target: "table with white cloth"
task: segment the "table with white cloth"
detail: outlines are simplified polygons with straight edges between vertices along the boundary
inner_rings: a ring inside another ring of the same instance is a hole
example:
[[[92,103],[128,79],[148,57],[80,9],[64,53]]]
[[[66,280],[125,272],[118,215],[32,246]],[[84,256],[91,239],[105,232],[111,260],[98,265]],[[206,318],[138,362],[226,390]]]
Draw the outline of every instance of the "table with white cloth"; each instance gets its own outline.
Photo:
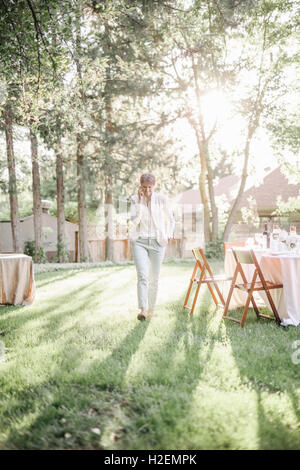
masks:
[[[0,256],[0,304],[3,305],[7,304],[18,305],[29,305],[34,301],[35,295],[35,287],[33,267],[33,262],[31,257],[23,254],[13,253],[2,253]]]
[[[255,249],[254,251],[263,273],[266,280],[276,283],[283,283],[283,289],[275,289],[270,291],[273,300],[281,320],[281,324],[285,326],[290,325],[298,326],[300,323],[300,255],[290,252],[280,252],[276,253],[269,250]],[[232,309],[243,306],[247,297],[247,293],[234,288],[229,308]],[[236,266],[232,250],[227,250],[225,256],[225,272],[227,276],[233,276]],[[247,279],[249,282],[253,275],[254,269],[252,265],[242,265]],[[264,301],[266,307],[270,308],[266,295],[262,290],[254,294]],[[226,299],[231,283],[227,283],[224,294]]]

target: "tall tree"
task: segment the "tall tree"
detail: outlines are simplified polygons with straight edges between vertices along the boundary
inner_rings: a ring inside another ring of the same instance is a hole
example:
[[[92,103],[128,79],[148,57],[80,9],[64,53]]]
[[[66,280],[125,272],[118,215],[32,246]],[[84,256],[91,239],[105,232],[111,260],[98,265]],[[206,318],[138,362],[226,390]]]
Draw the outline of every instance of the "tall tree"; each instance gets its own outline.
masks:
[[[265,120],[265,129],[271,116],[276,121],[274,110],[274,105],[279,99],[293,91],[288,85],[285,78],[285,69],[296,60],[297,55],[289,51],[289,40],[295,33],[297,22],[294,18],[295,4],[289,0],[282,0],[276,3],[265,1],[259,3],[249,16],[249,23],[246,32],[246,37],[241,35],[241,40],[247,41],[248,51],[248,66],[245,64],[245,69],[250,71],[252,75],[253,87],[247,87],[246,93],[239,101],[239,112],[245,117],[246,127],[245,140],[243,154],[243,166],[239,189],[235,200],[229,212],[224,232],[223,239],[227,241],[238,210],[239,210],[248,175],[249,164],[251,157],[251,145],[257,131]],[[251,45],[254,50],[251,55]],[[277,119],[281,117],[277,113]]]
[[[139,128],[146,127],[140,118],[134,123],[127,121],[132,117],[131,110],[135,104],[139,107],[138,101],[144,97],[158,95],[160,88],[160,81],[155,67],[156,57],[160,48],[157,39],[165,25],[164,14],[166,10],[164,2],[160,1],[151,3],[137,0],[128,5],[122,1],[116,1],[94,2],[93,28],[97,31],[95,38],[99,46],[99,55],[105,64],[105,79],[104,84],[99,83],[102,106],[98,106],[98,110],[92,113],[98,135],[102,145],[100,166],[104,181],[106,230],[106,259],[113,259],[113,225],[112,211],[115,186],[120,180],[121,172],[124,167],[129,167],[128,177],[135,168],[135,158],[126,150],[126,146],[131,147]],[[124,153],[128,154],[128,160],[124,159]],[[144,154],[145,164],[148,156]],[[126,107],[120,107],[124,103]]]
[[[214,173],[212,165],[212,142],[218,135],[220,124],[217,120],[208,122],[205,98],[214,90],[236,99],[236,114],[244,119],[245,139],[244,148],[239,157],[243,160],[241,182],[237,197],[228,215],[228,219],[224,234],[224,239],[228,238],[231,228],[241,201],[248,175],[249,162],[251,158],[251,144],[257,130],[261,125],[261,116],[271,109],[270,105],[284,90],[284,85],[280,81],[280,75],[286,65],[284,40],[292,33],[294,8],[291,0],[282,0],[276,3],[267,1],[258,2],[206,1],[194,1],[188,10],[178,12],[170,39],[170,52],[164,59],[166,80],[174,84],[174,92],[182,111],[180,116],[186,118],[194,131],[200,162],[199,186],[204,212],[204,233],[206,242],[215,241],[219,233],[218,224],[218,214],[214,191]],[[214,106],[219,106],[215,100]]]
[[[37,260],[42,246],[42,231],[40,185],[36,123],[38,122],[38,105],[41,83],[46,75],[49,80],[49,74],[56,75],[57,64],[54,55],[54,49],[48,39],[48,29],[54,23],[50,7],[44,1],[8,2],[4,0],[0,3],[0,52],[2,59],[0,67],[0,77],[8,78],[18,90],[19,112],[16,118],[19,124],[28,126],[30,130],[30,135],[32,162],[34,222],[35,244],[35,249]],[[10,199],[12,215],[18,218],[17,211],[16,194]],[[4,114],[8,127],[8,133],[10,133],[11,119],[11,109]],[[51,7],[63,9],[61,0],[53,0]],[[16,221],[12,221],[13,227],[13,232],[18,233]],[[12,175],[14,165],[10,164],[11,180],[16,179]],[[16,184],[12,181],[10,191],[15,192]],[[12,140],[9,136],[9,148],[12,148]],[[21,100],[21,89],[23,99]]]
[[[6,142],[7,158],[7,162],[9,178],[9,196],[10,204],[11,224],[13,243],[13,250],[18,253],[23,253],[23,246],[21,236],[21,229],[20,224],[18,200],[17,185],[15,164],[15,160],[13,140],[13,113],[12,106],[9,100],[9,96],[2,112],[4,123]]]
[[[32,164],[32,182],[33,204],[34,228],[35,252],[35,262],[41,262],[41,252],[43,248],[42,241],[42,213],[41,198],[40,177],[38,157],[38,142],[36,134],[31,128],[30,131],[31,154]]]
[[[83,127],[82,116],[80,118],[79,115],[80,111],[86,102],[86,96],[83,81],[82,64],[83,54],[82,50],[81,23],[83,19],[81,5],[79,5],[75,26],[75,48],[74,52],[77,78],[77,86],[80,99],[78,118],[79,118],[77,134],[76,135],[76,151],[77,173],[77,188],[78,210],[79,236],[79,251],[80,261],[89,261],[89,255],[87,225],[86,191],[85,168],[86,164],[84,152],[85,141],[84,140],[83,133],[84,125]]]

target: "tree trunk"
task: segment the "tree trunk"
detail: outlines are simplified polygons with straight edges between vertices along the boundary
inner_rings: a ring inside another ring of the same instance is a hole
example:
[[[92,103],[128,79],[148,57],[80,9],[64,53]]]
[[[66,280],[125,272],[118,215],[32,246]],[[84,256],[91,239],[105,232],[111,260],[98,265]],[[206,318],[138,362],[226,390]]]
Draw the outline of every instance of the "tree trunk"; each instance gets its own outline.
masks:
[[[113,212],[113,196],[111,180],[110,178],[106,178],[105,199],[105,238],[105,259],[110,261],[114,261],[114,235]]]
[[[206,192],[206,169],[202,167],[201,172],[199,178],[199,188],[201,196],[202,204],[203,204],[204,220],[204,238],[205,242],[207,242],[211,241],[210,219],[209,201],[208,200]]]
[[[56,154],[56,176],[57,198],[57,254],[58,262],[62,263],[68,260],[68,257],[65,236],[65,220],[64,197],[64,183],[63,162],[62,155],[60,149],[60,142],[58,142]]]
[[[206,159],[207,165],[207,174],[208,190],[210,202],[211,211],[212,219],[212,234],[211,232],[212,240],[213,242],[217,241],[218,235],[218,209],[215,202],[215,198],[213,186],[213,173],[210,164],[209,156],[208,143],[206,143],[205,148]]]
[[[212,134],[207,138],[205,133],[202,113],[201,110],[201,96],[199,84],[199,78],[197,65],[195,63],[193,53],[191,57],[196,96],[198,112],[197,115],[197,123],[192,120],[190,120],[194,128],[196,135],[197,143],[200,155],[201,171],[199,179],[199,185],[204,213],[204,234],[205,242],[212,241],[212,234],[210,224],[210,211],[214,211],[213,216],[214,224],[216,221],[216,207],[214,201],[214,197],[212,183],[212,178],[209,172],[210,172],[207,151],[208,141]],[[208,198],[206,191],[206,182],[208,185],[210,200]]]
[[[41,204],[40,183],[40,179],[38,157],[38,149],[37,136],[30,128],[31,155],[32,165],[32,181],[33,203],[33,212],[34,228],[35,250],[35,262],[37,263],[41,262],[42,239],[42,209]]]
[[[5,130],[6,143],[7,155],[7,160],[9,179],[9,197],[10,203],[11,225],[13,242],[13,246],[14,252],[19,253],[23,253],[23,244],[21,238],[21,232],[19,212],[15,167],[15,161],[13,144],[13,140],[12,111],[11,107],[8,103],[3,110],[3,114]]]
[[[205,242],[211,241],[210,218],[210,208],[209,201],[206,190],[207,172],[207,167],[205,155],[205,151],[203,143],[201,140],[197,127],[194,124],[193,126],[196,136],[200,159],[201,170],[199,178],[199,187],[201,199],[203,205],[204,221],[204,236]]]
[[[243,168],[242,177],[238,193],[230,212],[225,226],[223,240],[228,241],[231,229],[235,219],[235,217],[239,208],[245,188],[247,178],[248,174],[248,165],[250,149],[250,144],[254,131],[249,131],[244,151],[244,164]]]
[[[86,201],[85,178],[83,149],[84,145],[80,131],[76,136],[77,148],[77,197],[78,201],[79,237],[79,258],[80,262],[84,262],[89,261],[89,250],[88,245],[87,224]],[[81,34],[80,27],[82,11],[80,5],[76,22],[75,54],[75,64],[76,66],[78,86],[83,106],[86,106],[86,99],[84,90],[82,84],[82,69],[80,60],[82,52],[81,47]],[[81,129],[84,128],[79,118],[79,124]],[[79,114],[83,110],[79,109]]]
[[[80,262],[85,262],[89,260],[88,240],[87,233],[87,220],[86,209],[85,186],[84,163],[83,148],[83,144],[81,135],[77,133],[77,185],[78,207],[79,231],[79,256]]]
[[[110,161],[113,149],[111,144],[109,142],[107,146],[106,153],[109,157],[105,168],[106,172],[105,183],[105,242],[105,259],[110,261],[114,261],[114,238],[113,215],[113,190],[111,161]],[[109,137],[114,131],[114,127],[112,124],[112,120],[111,116],[112,112],[110,92],[109,90],[105,89],[105,111],[106,115],[105,124],[105,130]],[[106,74],[106,83],[110,83],[111,76],[109,67],[107,67]],[[107,140],[108,142],[110,141],[110,136]]]

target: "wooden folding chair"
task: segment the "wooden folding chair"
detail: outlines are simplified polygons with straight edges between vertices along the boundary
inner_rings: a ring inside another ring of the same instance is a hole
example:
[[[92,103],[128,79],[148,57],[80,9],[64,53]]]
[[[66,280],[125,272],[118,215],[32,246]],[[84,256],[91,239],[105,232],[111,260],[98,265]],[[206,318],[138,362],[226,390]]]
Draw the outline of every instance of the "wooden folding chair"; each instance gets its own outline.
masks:
[[[253,250],[245,250],[232,248],[236,263],[237,263],[233,278],[224,309],[223,318],[237,322],[243,327],[246,320],[248,309],[251,302],[257,316],[258,317],[266,318],[274,320],[280,323],[280,318],[270,293],[270,290],[282,288],[284,285],[277,283],[273,283],[267,280],[266,281]],[[248,293],[241,321],[237,319],[227,316],[230,302],[234,288],[236,288]],[[265,291],[272,310],[274,315],[274,317],[260,313],[253,297],[253,293],[258,291]],[[244,271],[242,265],[253,265],[254,271],[252,278],[250,282],[247,279]],[[238,281],[238,277],[239,273],[242,279],[242,283]]]
[[[231,281],[232,277],[227,277],[224,275],[218,275],[214,276],[208,262],[202,249],[198,248],[199,249],[193,249],[192,251],[196,261],[195,264],[184,303],[183,308],[189,309],[191,314],[193,314],[196,304],[200,288],[202,284],[206,284],[209,290],[216,305],[224,308],[225,302],[222,294],[217,283],[225,281]],[[191,307],[189,302],[192,289],[195,282],[197,285]],[[217,296],[220,298],[218,302]],[[196,272],[199,271],[199,274]]]

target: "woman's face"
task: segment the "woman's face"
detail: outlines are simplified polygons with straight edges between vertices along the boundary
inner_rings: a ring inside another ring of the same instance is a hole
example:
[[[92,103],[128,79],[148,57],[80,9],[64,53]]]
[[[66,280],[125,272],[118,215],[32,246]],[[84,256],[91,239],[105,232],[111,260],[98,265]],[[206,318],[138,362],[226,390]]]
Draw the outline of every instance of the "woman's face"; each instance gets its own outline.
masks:
[[[147,198],[151,198],[154,186],[154,185],[148,182],[142,182],[141,185],[142,191],[145,197]]]

